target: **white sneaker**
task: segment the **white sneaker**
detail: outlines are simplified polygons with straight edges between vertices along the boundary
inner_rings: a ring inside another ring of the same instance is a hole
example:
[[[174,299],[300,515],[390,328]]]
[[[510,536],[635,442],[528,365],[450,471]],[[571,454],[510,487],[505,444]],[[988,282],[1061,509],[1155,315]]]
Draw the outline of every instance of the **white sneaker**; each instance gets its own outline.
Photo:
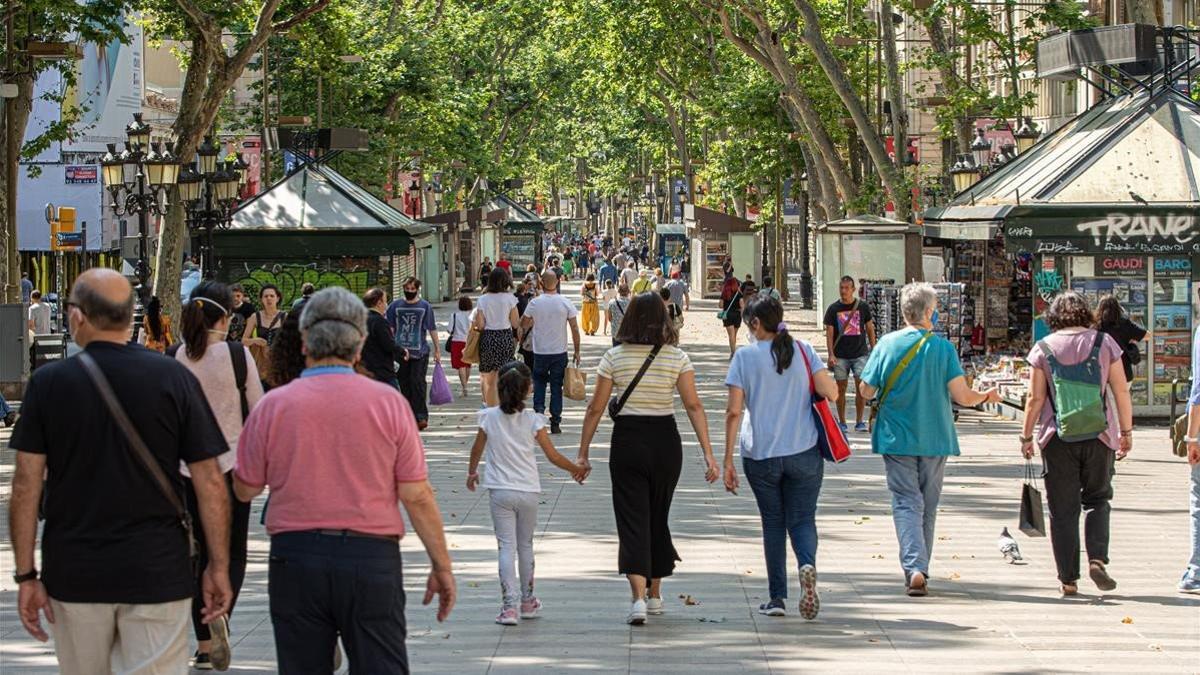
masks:
[[[664,613],[664,604],[662,598],[648,597],[646,599],[646,612],[650,615],[660,615]]]
[[[628,625],[642,625],[646,622],[647,614],[647,604],[645,600],[640,599],[635,601],[631,604],[631,608],[627,618]]]

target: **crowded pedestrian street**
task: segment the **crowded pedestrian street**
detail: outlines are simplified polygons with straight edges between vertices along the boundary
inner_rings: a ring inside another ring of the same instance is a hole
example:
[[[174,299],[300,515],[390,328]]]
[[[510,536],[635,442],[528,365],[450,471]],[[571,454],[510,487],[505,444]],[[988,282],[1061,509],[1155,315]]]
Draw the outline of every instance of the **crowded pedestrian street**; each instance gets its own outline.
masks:
[[[496,544],[486,493],[467,490],[468,461],[480,402],[478,372],[473,373],[465,399],[454,385],[454,403],[430,407],[429,426],[421,432],[431,482],[441,511],[458,590],[458,603],[445,623],[436,622],[434,608],[420,606],[429,559],[414,534],[402,539],[410,666],[416,673],[937,672],[1196,672],[1200,659],[1200,596],[1176,593],[1179,572],[1189,555],[1187,459],[1171,455],[1166,427],[1137,424],[1130,456],[1118,463],[1114,486],[1109,572],[1120,582],[1115,592],[1098,592],[1085,577],[1076,597],[1060,597],[1049,540],[1017,532],[1023,465],[1019,423],[977,410],[963,410],[955,424],[963,454],[948,461],[926,597],[906,597],[881,457],[870,452],[869,434],[849,432],[854,456],[842,464],[827,464],[817,517],[820,540],[817,568],[822,611],[814,621],[803,620],[789,599],[787,617],[764,616],[755,610],[768,599],[760,522],[749,484],[732,495],[718,482],[706,483],[703,457],[683,410],[676,411],[683,442],[683,467],[669,520],[680,562],[662,585],[663,613],[640,626],[626,624],[627,584],[616,572],[617,540],[607,459],[610,420],[604,418],[592,448],[593,471],[581,486],[540,458],[541,490],[534,543],[540,618],[500,627],[493,619],[501,595],[496,573]],[[230,629],[233,674],[278,671],[267,593],[268,536],[259,522],[266,497],[257,497],[251,506],[248,569]],[[0,430],[0,511],[0,673],[57,673],[53,646],[32,640],[18,620],[8,527],[9,490],[14,459],[8,429]],[[714,448],[723,447],[729,353],[716,302],[692,299],[679,344],[692,361]],[[586,402],[566,400],[561,433],[551,437],[559,451],[573,459],[578,449]],[[795,336],[812,342],[824,359],[825,346],[813,313],[788,306],[786,320]],[[591,394],[600,357],[610,345],[610,337],[599,333],[582,339],[582,364]],[[997,544],[1004,527],[1017,539],[1020,561],[1009,561]],[[442,331],[453,308],[446,303],[434,305]],[[568,282],[563,290],[570,299],[579,297],[579,282]],[[71,406],[63,402],[62,424],[70,424]],[[795,590],[795,570],[789,562],[789,582]],[[779,408],[779,416],[808,414]]]

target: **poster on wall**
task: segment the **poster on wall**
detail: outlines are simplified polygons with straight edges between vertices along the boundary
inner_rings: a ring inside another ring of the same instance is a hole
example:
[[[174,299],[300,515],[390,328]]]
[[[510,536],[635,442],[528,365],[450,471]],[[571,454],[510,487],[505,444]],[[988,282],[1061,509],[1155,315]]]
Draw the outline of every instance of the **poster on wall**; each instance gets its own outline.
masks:
[[[142,67],[142,28],[132,17],[124,15],[126,42],[115,39],[105,44],[83,43],[83,59],[76,62],[75,86],[67,88],[63,95],[62,110],[78,108],[80,112],[78,121],[72,131],[72,137],[61,146],[64,151],[102,153],[107,143],[122,143],[128,139],[124,129],[132,120],[132,114],[140,111],[143,94]]]
[[[1157,305],[1154,310],[1154,319],[1153,328],[1154,332],[1165,331],[1190,331],[1191,325],[1191,307],[1187,305]]]

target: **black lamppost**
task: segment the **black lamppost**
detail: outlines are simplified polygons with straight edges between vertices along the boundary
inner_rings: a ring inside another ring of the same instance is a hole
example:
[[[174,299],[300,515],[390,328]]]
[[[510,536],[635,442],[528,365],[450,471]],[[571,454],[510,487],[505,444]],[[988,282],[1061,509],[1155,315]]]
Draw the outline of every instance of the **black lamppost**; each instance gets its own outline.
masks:
[[[139,303],[144,307],[150,300],[149,282],[151,274],[148,256],[148,219],[151,214],[161,217],[165,214],[168,206],[165,193],[178,180],[180,165],[169,150],[156,143],[150,144],[150,126],[142,121],[142,113],[133,113],[134,120],[126,128],[127,140],[123,151],[118,151],[115,143],[107,144],[108,151],[101,160],[104,181],[112,199],[111,209],[116,217],[137,214],[139,227],[138,258],[135,267],[135,276],[138,282],[137,292]],[[126,180],[126,175],[131,172],[130,180]]]
[[[806,172],[799,176],[801,202],[800,206],[801,224],[801,240],[800,244],[801,272],[800,292],[802,307],[807,310],[813,308],[813,283],[810,265],[810,231],[809,208],[808,177]]]
[[[179,179],[180,199],[186,209],[186,224],[191,235],[200,240],[201,267],[204,278],[214,279],[217,266],[213,242],[213,230],[230,228],[232,213],[239,200],[239,190],[245,183],[249,166],[239,154],[236,161],[229,162],[217,161],[218,149],[213,145],[211,137],[206,137],[197,151],[198,161],[189,163]]]

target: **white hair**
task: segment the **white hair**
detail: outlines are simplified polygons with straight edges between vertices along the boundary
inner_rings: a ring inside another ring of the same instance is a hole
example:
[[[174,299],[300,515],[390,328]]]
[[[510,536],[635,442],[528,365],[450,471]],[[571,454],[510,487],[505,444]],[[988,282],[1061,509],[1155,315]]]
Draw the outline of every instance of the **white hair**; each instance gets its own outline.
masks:
[[[353,361],[365,339],[367,312],[362,300],[346,289],[338,287],[330,287],[313,294],[305,304],[299,321],[308,355],[313,360],[332,358]]]
[[[913,282],[904,286],[900,293],[900,307],[902,316],[906,323],[915,324],[924,321],[926,313],[937,306],[937,294],[935,289],[931,284],[923,282]]]

